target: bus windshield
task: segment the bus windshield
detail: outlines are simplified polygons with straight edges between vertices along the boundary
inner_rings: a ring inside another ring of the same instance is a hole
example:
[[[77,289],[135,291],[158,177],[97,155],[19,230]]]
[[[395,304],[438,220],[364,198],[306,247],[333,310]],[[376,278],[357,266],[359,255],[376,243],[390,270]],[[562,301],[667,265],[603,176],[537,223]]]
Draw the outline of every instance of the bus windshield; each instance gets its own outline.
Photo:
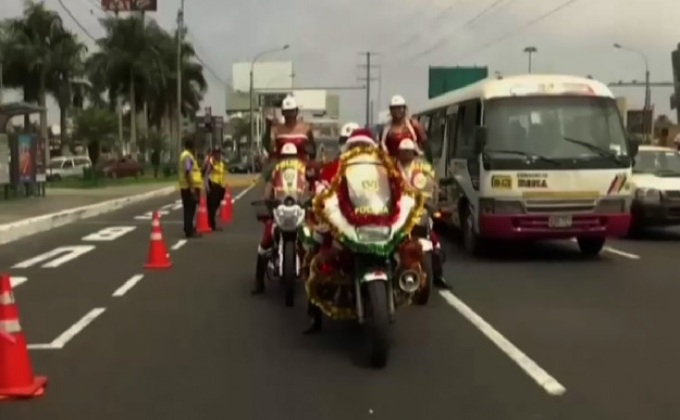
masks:
[[[631,160],[629,154],[627,139],[615,100],[610,98],[583,96],[542,96],[538,97],[514,97],[489,100],[485,106],[485,124],[488,134],[485,151],[495,162],[506,160],[526,160],[533,156],[539,158],[544,166],[548,162],[558,162],[565,167],[623,167],[630,166]]]

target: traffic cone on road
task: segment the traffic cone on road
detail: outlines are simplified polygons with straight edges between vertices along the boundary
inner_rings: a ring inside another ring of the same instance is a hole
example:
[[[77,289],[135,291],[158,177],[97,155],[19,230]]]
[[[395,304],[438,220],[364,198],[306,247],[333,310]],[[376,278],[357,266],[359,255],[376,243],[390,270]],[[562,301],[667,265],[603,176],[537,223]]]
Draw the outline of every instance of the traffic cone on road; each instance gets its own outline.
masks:
[[[25,338],[20,325],[18,311],[13,294],[9,275],[3,273],[0,277],[0,400],[30,398],[42,396],[47,382],[47,377],[35,377],[32,369]]]
[[[143,268],[150,269],[164,269],[169,268],[173,265],[170,260],[166,245],[163,238],[159,214],[156,210],[153,215],[152,220],[152,227],[151,231],[149,249],[146,263]]]
[[[221,211],[220,216],[221,222],[225,225],[231,223],[233,215],[233,201],[231,191],[229,185],[225,189],[225,194],[223,199],[221,203]]]
[[[201,195],[197,214],[196,227],[196,232],[200,234],[204,234],[212,232],[212,230],[209,225],[207,209],[206,199],[205,195]]]

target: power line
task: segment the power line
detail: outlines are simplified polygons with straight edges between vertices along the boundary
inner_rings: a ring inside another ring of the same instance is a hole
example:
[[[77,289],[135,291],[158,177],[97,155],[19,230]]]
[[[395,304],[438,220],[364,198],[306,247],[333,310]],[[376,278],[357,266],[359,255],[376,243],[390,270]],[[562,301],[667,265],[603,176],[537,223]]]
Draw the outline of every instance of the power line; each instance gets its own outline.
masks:
[[[418,59],[436,50],[450,42],[451,36],[471,26],[490,12],[504,2],[509,1],[508,5],[516,0],[494,0],[494,1],[460,26],[438,41],[430,47],[406,60],[406,61],[410,61]]]
[[[81,31],[93,41],[96,41],[96,39],[79,21],[73,14],[68,7],[64,4],[63,0],[57,0],[58,2],[64,10],[75,23],[81,30]]]
[[[206,60],[202,59],[199,55],[197,51],[194,51],[196,58],[203,66],[217,81],[228,87],[232,85],[220,77],[218,73],[212,69],[212,67],[207,64]],[[187,34],[191,39],[192,37],[193,43],[197,46],[201,45],[200,44],[199,40],[194,36],[192,32],[190,32],[188,27],[185,22],[184,28]]]
[[[389,50],[388,53],[392,53],[397,51],[419,40],[422,35],[422,31],[418,30],[415,34],[408,38],[404,41]],[[447,17],[449,13],[455,9],[455,3],[446,7],[440,14],[433,18],[427,26],[429,28],[436,24],[444,18]],[[408,23],[412,19],[410,18],[404,24]],[[395,27],[401,27],[405,25],[398,25]]]
[[[550,10],[516,28],[493,40],[486,43],[481,46],[466,52],[455,58],[455,60],[459,60],[468,56],[475,54],[488,48],[498,43],[502,42],[515,36],[555,14],[563,10],[580,0],[569,0],[562,3]]]

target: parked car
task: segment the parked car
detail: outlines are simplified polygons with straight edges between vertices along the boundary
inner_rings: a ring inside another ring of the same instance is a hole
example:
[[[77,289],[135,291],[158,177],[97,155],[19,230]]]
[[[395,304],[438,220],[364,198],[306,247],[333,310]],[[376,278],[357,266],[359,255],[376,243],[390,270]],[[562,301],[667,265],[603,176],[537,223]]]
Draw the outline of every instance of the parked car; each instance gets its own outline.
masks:
[[[144,175],[144,168],[141,164],[134,160],[129,158],[120,158],[118,159],[110,160],[102,164],[100,168],[100,173],[105,177],[114,179],[118,178],[137,177]]]
[[[65,178],[74,178],[83,176],[83,172],[86,168],[90,168],[92,165],[90,158],[86,156],[63,156],[50,159],[47,170],[46,177],[48,181],[58,181]]]
[[[680,225],[680,153],[672,148],[653,146],[640,146],[633,171],[633,175],[630,184],[634,197],[631,210],[632,219],[629,236],[635,236],[643,232],[646,227],[655,227],[676,226]]]

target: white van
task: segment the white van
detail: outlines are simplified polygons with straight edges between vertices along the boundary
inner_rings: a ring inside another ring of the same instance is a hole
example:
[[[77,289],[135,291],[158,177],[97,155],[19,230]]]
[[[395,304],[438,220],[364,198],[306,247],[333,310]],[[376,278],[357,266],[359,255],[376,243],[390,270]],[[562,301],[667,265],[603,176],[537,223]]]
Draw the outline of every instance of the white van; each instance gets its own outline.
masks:
[[[65,178],[83,177],[83,170],[92,166],[92,163],[89,157],[85,156],[63,156],[61,157],[57,157],[50,159],[47,170],[47,181],[58,181]]]

